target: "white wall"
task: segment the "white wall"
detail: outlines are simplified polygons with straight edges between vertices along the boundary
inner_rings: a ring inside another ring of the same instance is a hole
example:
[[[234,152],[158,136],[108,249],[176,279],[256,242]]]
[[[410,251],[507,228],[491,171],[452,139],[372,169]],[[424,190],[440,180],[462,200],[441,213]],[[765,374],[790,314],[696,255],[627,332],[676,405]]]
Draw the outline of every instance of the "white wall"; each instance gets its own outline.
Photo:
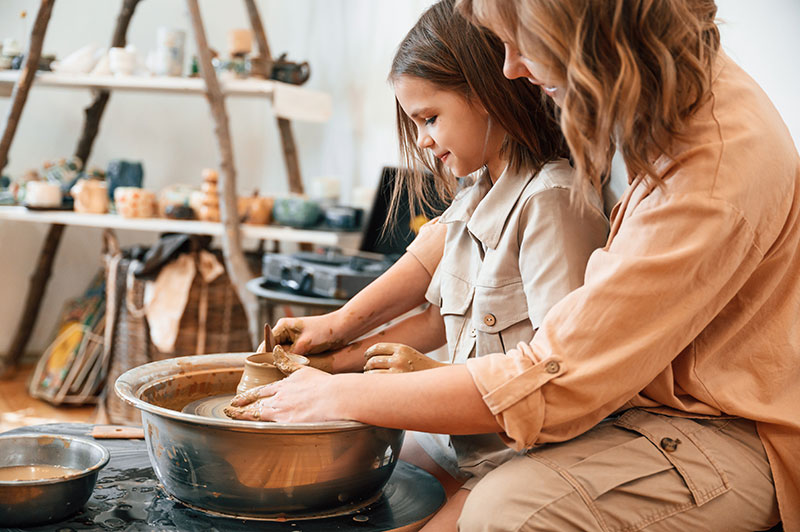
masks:
[[[313,72],[307,87],[329,92],[334,98],[334,116],[326,125],[295,123],[301,168],[307,184],[314,176],[333,175],[341,178],[344,200],[356,185],[375,186],[381,166],[397,163],[393,98],[385,79],[395,46],[430,0],[258,0],[274,55],[287,50],[291,59],[309,61]],[[145,163],[145,186],[155,190],[176,182],[198,184],[201,169],[219,163],[207,104],[202,97],[113,93],[89,164],[104,167],[113,158],[139,159]],[[795,98],[800,79],[795,53],[800,47],[800,3],[795,0],[718,0],[724,48],[760,82],[782,113],[796,141],[800,138],[800,102]],[[72,155],[82,123],[82,110],[90,101],[89,92],[40,88],[31,91],[4,173],[15,176],[45,160]],[[239,187],[242,194],[257,187],[267,194],[286,191],[284,169],[274,122],[267,102],[245,98],[228,101]],[[67,227],[29,350],[41,352],[50,341],[64,299],[80,295],[100,263],[100,230]],[[0,353],[8,349],[24,303],[27,284],[47,227],[13,222],[0,223]],[[43,51],[61,57],[87,43],[108,44],[121,0],[62,0],[56,3]],[[156,29],[163,24],[189,30],[189,20],[182,0],[147,0],[140,3],[129,32],[129,41],[143,52],[154,47]],[[210,45],[224,52],[227,29],[248,25],[242,1],[201,0]],[[39,2],[33,0],[1,0],[0,5],[0,37],[14,36],[24,41]],[[144,233],[122,233],[123,244],[151,241],[155,235]],[[0,114],[7,114],[9,99],[0,99]],[[25,8],[30,13],[25,23],[16,15]],[[195,47],[189,37],[186,56],[191,57]]]

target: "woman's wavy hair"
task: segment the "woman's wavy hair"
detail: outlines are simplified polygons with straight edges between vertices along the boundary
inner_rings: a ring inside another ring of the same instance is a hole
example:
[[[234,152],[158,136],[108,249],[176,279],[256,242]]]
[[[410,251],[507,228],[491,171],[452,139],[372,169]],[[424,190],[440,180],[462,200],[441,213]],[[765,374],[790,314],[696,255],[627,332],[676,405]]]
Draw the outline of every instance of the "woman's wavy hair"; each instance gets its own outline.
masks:
[[[542,94],[539,88],[524,80],[509,80],[503,75],[504,49],[502,41],[486,29],[471,24],[455,10],[455,0],[441,0],[427,9],[399,45],[391,66],[389,77],[390,84],[402,76],[411,76],[425,80],[442,89],[454,91],[479,104],[488,112],[493,124],[502,128],[507,134],[501,149],[511,171],[538,172],[547,162],[567,156],[566,143],[556,118],[554,107]],[[458,182],[438,158],[417,146],[417,128],[396,100],[396,112],[400,151],[402,162],[395,188],[389,220],[396,214],[403,191],[407,192],[412,220],[419,211],[430,212],[436,208],[430,198],[451,199]],[[430,180],[424,176],[430,172],[439,179]]]
[[[710,94],[712,63],[719,49],[719,32],[715,23],[716,7],[714,0],[457,0],[457,9],[469,20],[490,28],[516,44],[521,53],[547,68],[566,88],[560,115],[560,122],[578,173],[598,185],[610,172],[611,159],[618,144],[630,175],[649,176],[660,183],[652,163],[660,153],[669,155],[672,139],[680,139],[683,126]]]

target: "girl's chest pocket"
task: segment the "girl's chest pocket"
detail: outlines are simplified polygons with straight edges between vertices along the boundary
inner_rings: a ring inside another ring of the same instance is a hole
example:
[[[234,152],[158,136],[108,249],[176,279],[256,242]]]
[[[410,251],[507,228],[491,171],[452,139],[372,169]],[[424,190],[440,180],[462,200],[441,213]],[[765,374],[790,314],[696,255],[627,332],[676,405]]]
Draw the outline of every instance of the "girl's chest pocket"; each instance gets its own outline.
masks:
[[[463,362],[469,355],[475,343],[475,335],[470,333],[471,329],[470,316],[474,292],[474,288],[470,283],[445,272],[441,280],[441,313],[444,321],[448,350],[451,362]]]
[[[476,356],[494,353],[505,352],[516,347],[518,342],[529,342],[533,337],[533,330],[529,317],[527,302],[521,280],[498,287],[487,287],[479,286],[475,287],[472,314],[472,325],[476,332]]]

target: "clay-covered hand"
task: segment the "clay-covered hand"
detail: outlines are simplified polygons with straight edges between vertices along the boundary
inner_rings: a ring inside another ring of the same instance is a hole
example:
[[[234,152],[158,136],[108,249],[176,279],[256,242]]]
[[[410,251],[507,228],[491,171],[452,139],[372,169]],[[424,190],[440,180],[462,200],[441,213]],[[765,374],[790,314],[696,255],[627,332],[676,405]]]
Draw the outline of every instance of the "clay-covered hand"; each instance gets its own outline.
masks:
[[[287,345],[292,353],[305,355],[321,353],[337,349],[347,344],[350,339],[342,337],[338,332],[331,313],[326,315],[297,318],[283,318],[278,321],[273,329],[274,338],[278,344]]]
[[[248,390],[232,399],[231,406],[225,408],[226,415],[235,419],[258,421],[272,421],[282,423],[314,422],[340,420],[332,413],[330,395],[326,390],[326,385],[333,376],[313,368],[303,367],[284,379]]]
[[[378,343],[366,350],[364,356],[368,359],[364,367],[364,373],[399,373],[425,370],[448,365],[434,360],[409,346],[397,343]]]

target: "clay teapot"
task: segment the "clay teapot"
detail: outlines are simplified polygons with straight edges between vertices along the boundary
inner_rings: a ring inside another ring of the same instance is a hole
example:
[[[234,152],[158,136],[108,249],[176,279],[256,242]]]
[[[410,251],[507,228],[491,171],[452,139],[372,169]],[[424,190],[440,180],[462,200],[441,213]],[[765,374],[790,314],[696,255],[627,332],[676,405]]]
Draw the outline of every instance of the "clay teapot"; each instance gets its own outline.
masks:
[[[274,360],[273,353],[271,352],[257,353],[246,358],[244,372],[236,390],[236,394],[240,394],[249,389],[283,379],[284,375],[274,364]],[[287,355],[294,363],[307,366],[309,363],[309,359],[301,355],[286,353]]]
[[[300,63],[287,60],[287,54],[283,53],[273,63],[271,75],[271,79],[295,85],[301,85],[309,79],[310,75],[310,67],[307,61]]]
[[[70,190],[70,194],[74,199],[74,210],[80,213],[103,214],[108,212],[109,201],[107,187],[104,181],[93,179],[79,179]]]

